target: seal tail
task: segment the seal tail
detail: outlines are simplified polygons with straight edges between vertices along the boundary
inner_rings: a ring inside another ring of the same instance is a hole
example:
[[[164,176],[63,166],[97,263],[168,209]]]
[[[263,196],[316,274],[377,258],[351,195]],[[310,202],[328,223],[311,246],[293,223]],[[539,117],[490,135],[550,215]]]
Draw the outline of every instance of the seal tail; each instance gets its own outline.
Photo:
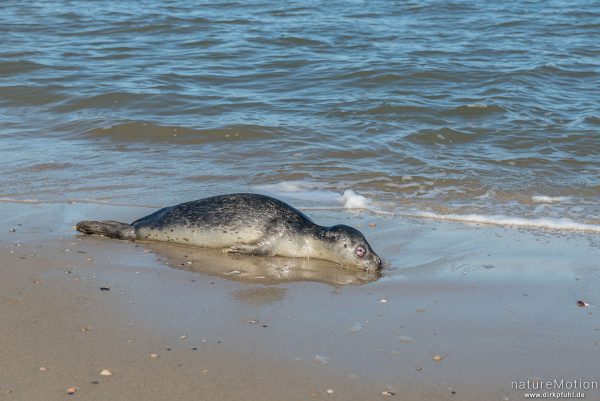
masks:
[[[126,240],[134,240],[136,239],[134,226],[116,221],[81,221],[76,224],[75,228],[80,232],[91,235],[99,235],[111,238]]]

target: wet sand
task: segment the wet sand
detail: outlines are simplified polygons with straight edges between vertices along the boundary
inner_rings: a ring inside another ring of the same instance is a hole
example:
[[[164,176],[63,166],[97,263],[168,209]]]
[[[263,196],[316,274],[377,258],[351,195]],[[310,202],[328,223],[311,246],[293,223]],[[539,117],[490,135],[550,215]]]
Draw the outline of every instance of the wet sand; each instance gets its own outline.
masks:
[[[310,216],[323,225],[342,221],[359,227],[390,266],[381,277],[371,277],[324,263],[275,258],[257,259],[178,247],[124,242],[80,235],[71,229],[76,221],[89,218],[131,221],[151,209],[99,205],[0,203],[0,215],[4,223],[0,236],[0,341],[0,400],[54,400],[71,399],[165,400],[319,400],[520,400],[524,391],[511,389],[511,382],[532,379],[598,379],[600,354],[600,241],[597,234],[559,233],[357,214],[311,211]],[[584,399],[600,399],[600,390],[589,390]],[[577,307],[578,299],[589,303],[588,307]],[[76,393],[68,397],[67,388],[76,387]],[[112,376],[99,375],[106,368]]]

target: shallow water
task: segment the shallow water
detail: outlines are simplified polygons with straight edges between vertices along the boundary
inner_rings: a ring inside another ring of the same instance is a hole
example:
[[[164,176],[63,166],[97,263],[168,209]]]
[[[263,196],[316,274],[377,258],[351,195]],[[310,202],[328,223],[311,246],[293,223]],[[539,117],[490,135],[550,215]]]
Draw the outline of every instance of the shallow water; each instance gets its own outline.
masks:
[[[257,191],[275,194],[303,208],[367,207],[379,212],[545,227],[600,231],[600,17],[596,2],[453,2],[423,1],[378,3],[351,1],[333,4],[313,1],[197,3],[182,1],[162,2],[151,0],[134,4],[115,2],[4,2],[0,14],[0,199],[45,202],[90,202],[158,206],[231,191]],[[365,197],[350,203],[340,195],[348,188]]]

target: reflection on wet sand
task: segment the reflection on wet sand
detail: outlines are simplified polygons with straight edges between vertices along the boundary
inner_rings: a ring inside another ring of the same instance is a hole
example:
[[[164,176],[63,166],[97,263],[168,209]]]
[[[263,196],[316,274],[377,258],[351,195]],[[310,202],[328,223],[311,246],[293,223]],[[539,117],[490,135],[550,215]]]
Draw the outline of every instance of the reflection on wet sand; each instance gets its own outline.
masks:
[[[381,277],[380,273],[369,273],[362,271],[344,268],[338,265],[325,261],[301,258],[265,257],[230,254],[224,254],[221,250],[192,247],[171,244],[147,242],[139,244],[153,251],[167,262],[170,267],[217,276],[237,281],[270,284],[274,284],[286,282],[318,282],[330,285],[360,285],[374,281]]]

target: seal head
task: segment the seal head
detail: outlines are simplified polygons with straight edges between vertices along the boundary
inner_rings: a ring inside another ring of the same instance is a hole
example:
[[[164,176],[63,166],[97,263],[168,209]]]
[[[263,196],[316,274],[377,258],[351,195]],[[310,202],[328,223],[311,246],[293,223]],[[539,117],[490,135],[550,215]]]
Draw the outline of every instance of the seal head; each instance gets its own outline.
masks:
[[[345,225],[337,225],[329,227],[321,227],[319,231],[319,236],[332,247],[332,254],[337,256],[337,262],[342,265],[353,266],[368,271],[374,271],[382,269],[382,260],[373,250],[361,232],[355,228]]]

